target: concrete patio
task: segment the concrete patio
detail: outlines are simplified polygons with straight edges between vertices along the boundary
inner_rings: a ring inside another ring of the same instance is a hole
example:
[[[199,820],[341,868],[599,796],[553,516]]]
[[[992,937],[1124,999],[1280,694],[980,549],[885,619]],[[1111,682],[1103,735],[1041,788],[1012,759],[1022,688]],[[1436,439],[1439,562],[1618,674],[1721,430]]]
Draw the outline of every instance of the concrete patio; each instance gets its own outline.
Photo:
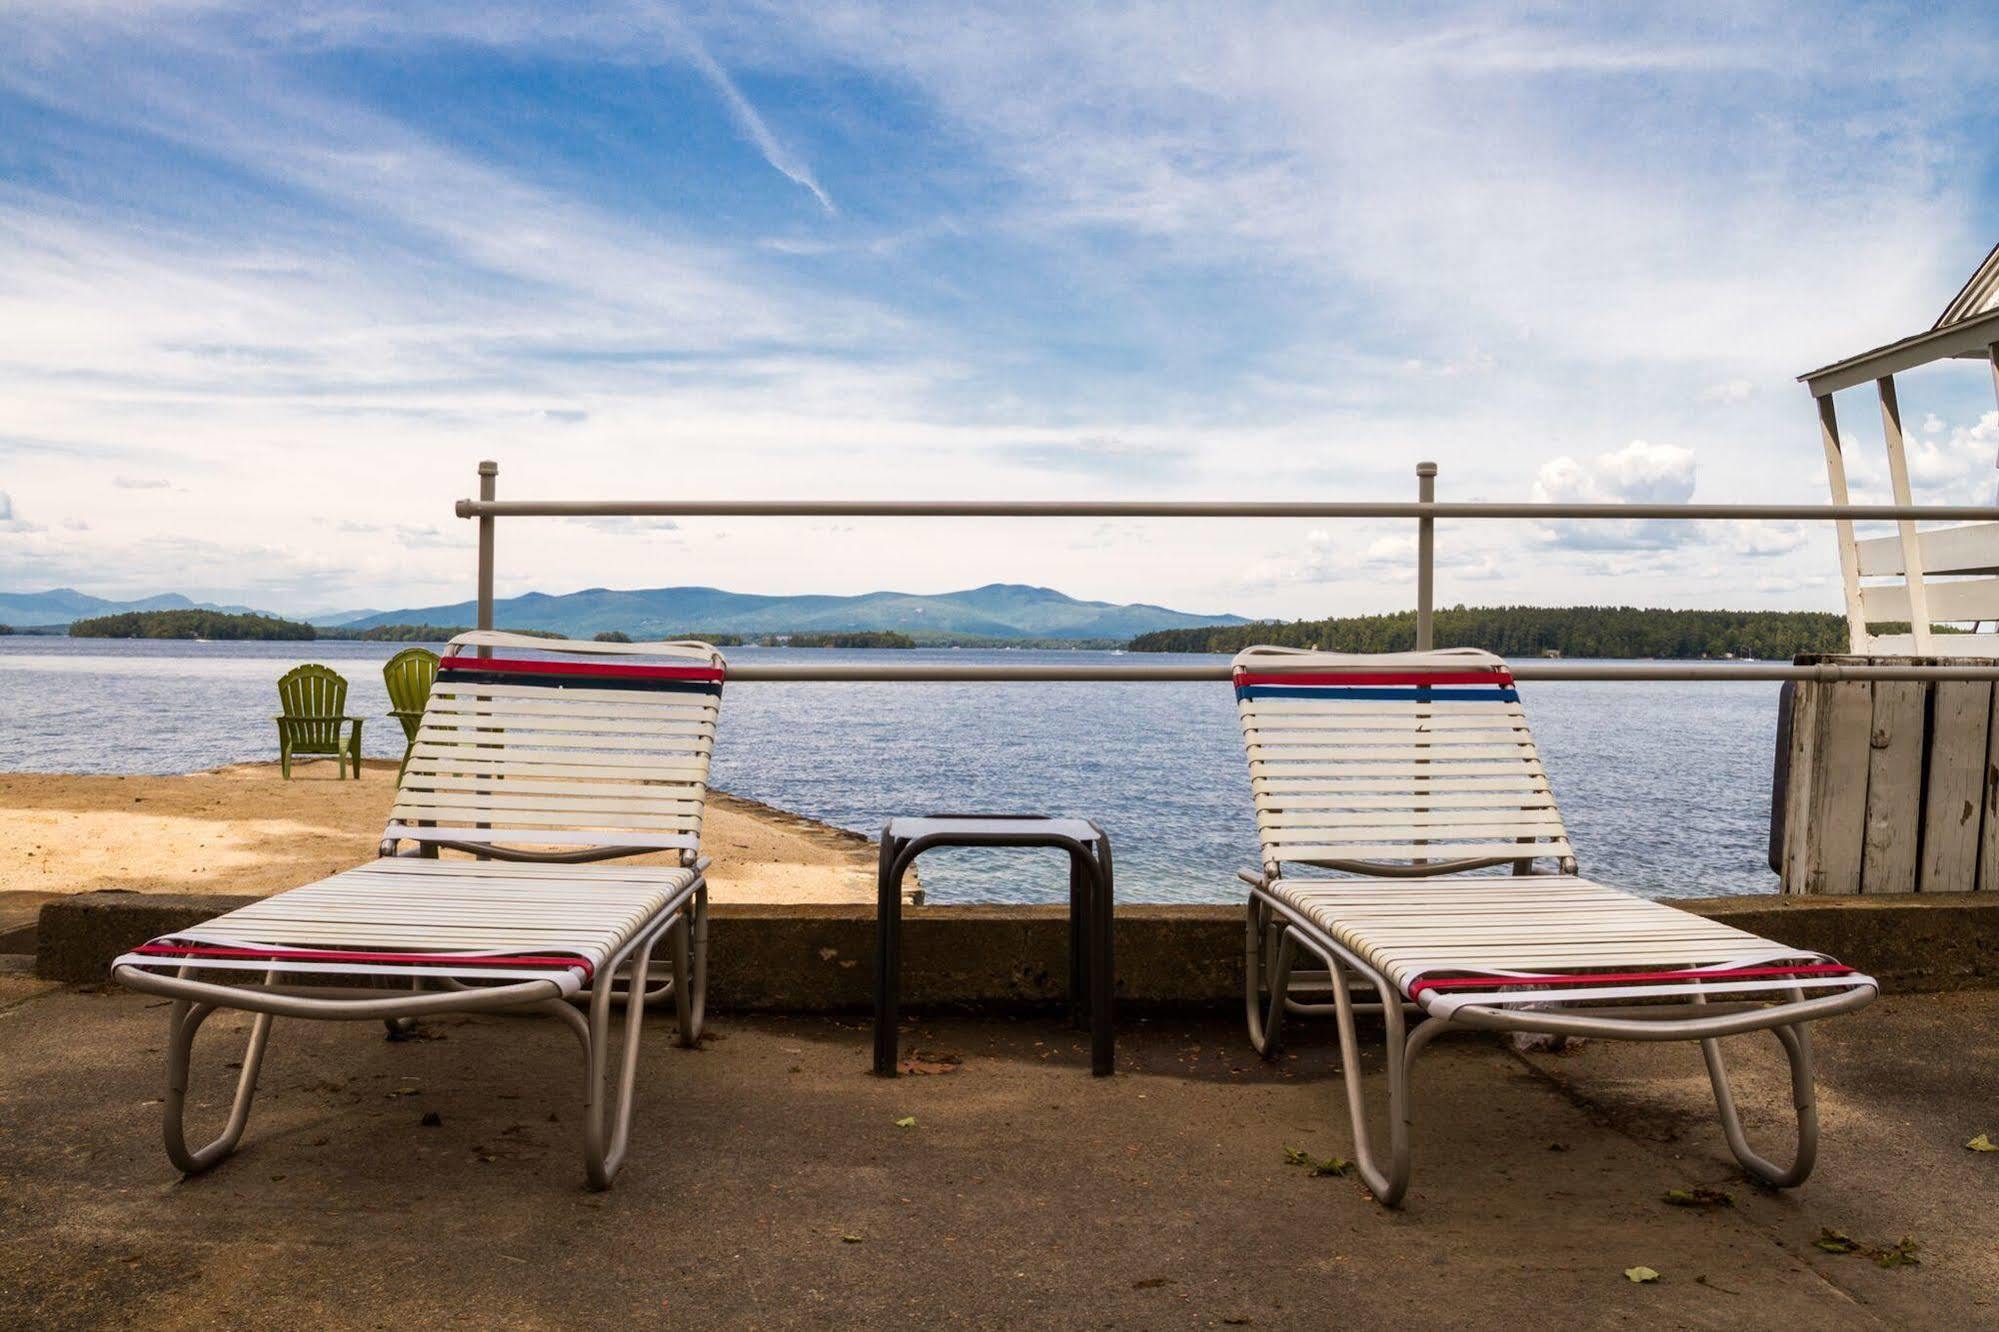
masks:
[[[1481,1036],[1445,1041],[1419,1068],[1418,1179],[1406,1212],[1384,1213],[1352,1182],[1285,1163],[1286,1146],[1329,1157],[1349,1148],[1323,1032],[1275,1067],[1256,1061],[1231,1021],[1158,1017],[1126,1022],[1118,1078],[1090,1080],[1078,1036],[1052,1020],[913,1022],[904,1047],[960,1056],[956,1072],[872,1079],[865,1027],[853,1019],[720,1016],[701,1051],[676,1049],[667,1022],[650,1027],[632,1159],[610,1194],[584,1192],[577,1144],[578,1058],[572,1037],[547,1020],[478,1017],[430,1022],[422,1039],[390,1043],[379,1026],[280,1023],[244,1152],[206,1177],[180,1182],[159,1149],[162,1005],[109,987],[65,987],[14,976],[0,985],[1,1322],[8,1324],[573,1326],[604,1317],[686,1325],[1285,1326],[1531,1323],[1853,1327],[1999,1325],[1999,1156],[1964,1149],[1973,1134],[1999,1130],[1999,992],[1894,997],[1820,1032],[1826,1144],[1818,1176],[1795,1195],[1765,1195],[1741,1182],[1721,1142],[1692,1049],[1591,1045],[1575,1053],[1522,1055]],[[1783,1109],[1774,1042],[1735,1055],[1753,1124],[1775,1125]],[[217,1112],[242,1018],[217,1017],[199,1045],[196,1100]],[[1813,1247],[1822,1226],[1878,1248],[1914,1238],[1921,1266],[1894,1268]],[[1724,1188],[1734,1206],[1691,1210],[1662,1202],[1669,1188]],[[1637,1264],[1661,1273],[1654,1285],[1625,1279]]]

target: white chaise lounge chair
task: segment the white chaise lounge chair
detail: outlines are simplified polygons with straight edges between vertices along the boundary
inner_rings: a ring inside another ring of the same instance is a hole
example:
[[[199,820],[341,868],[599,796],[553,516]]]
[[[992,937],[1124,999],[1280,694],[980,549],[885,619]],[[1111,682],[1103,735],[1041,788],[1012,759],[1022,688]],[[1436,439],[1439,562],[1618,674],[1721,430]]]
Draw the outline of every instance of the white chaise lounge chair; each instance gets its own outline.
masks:
[[[1346,655],[1254,646],[1236,657],[1233,670],[1262,846],[1262,870],[1241,874],[1250,887],[1246,926],[1246,1007],[1251,1040],[1265,1057],[1274,1053],[1285,1014],[1332,1013],[1336,1018],[1357,1169],[1378,1200],[1395,1206],[1410,1182],[1410,1066],[1429,1040],[1452,1027],[1625,1039],[1700,1041],[1728,1144],[1747,1172],[1773,1186],[1798,1185],[1812,1170],[1818,1135],[1808,1021],[1862,1007],[1878,993],[1875,981],[1831,960],[1578,877],[1574,855],[1505,662],[1480,650],[1455,650],[1389,655]],[[1774,1165],[1749,1147],[1731,1093],[1717,1038],[1768,1028],[1788,1053],[1799,1132],[1791,1165]],[[1379,1007],[1386,1026],[1389,1162],[1376,1161],[1362,1095],[1354,1015],[1358,1007]],[[1285,877],[1286,866],[1314,867],[1348,876]],[[1324,965],[1308,975],[1292,966],[1300,950]],[[1513,875],[1470,875],[1461,872],[1510,864]],[[1352,991],[1371,987],[1378,1000],[1363,1006]],[[1533,874],[1535,861],[1554,861],[1556,873]],[[1424,1019],[1408,1030],[1407,1010]]]
[[[204,1171],[233,1152],[246,1125],[273,1017],[383,1021],[393,1026],[441,1012],[515,1010],[545,1013],[567,1022],[582,1041],[585,1066],[584,1150],[589,1183],[608,1187],[628,1143],[642,1013],[648,1000],[675,999],[683,1044],[699,1036],[705,995],[707,864],[696,852],[725,663],[703,643],[583,644],[477,631],[453,639],[431,689],[376,861],[158,939],[116,959],[112,974],[129,987],[175,999],[169,1014],[165,1134],[168,1156],[185,1173]],[[220,1007],[256,1013],[229,1118],[221,1136],[198,1150],[187,1147],[184,1118],[192,1041],[201,1024]],[[628,1009],[615,1087],[605,1085],[614,992]],[[670,940],[672,983],[647,986],[652,955],[663,936]],[[664,850],[679,852],[679,866],[583,863]],[[472,852],[478,859],[439,859],[440,847]]]

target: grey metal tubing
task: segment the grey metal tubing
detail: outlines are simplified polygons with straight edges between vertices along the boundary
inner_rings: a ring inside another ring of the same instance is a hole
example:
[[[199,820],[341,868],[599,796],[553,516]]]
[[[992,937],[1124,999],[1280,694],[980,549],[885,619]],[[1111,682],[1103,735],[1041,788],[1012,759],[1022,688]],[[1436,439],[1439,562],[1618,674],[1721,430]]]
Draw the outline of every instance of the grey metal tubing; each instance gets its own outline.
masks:
[[[165,1150],[171,1162],[185,1174],[198,1174],[230,1155],[238,1146],[248,1121],[273,1019],[270,1013],[256,1014],[228,1117],[222,1133],[201,1148],[190,1150],[186,1143],[185,1104],[190,1078],[192,1043],[200,1027],[217,1009],[215,1005],[176,1000],[169,1012],[169,1037],[167,1057],[167,1091],[163,1104],[163,1135]]]
[[[1813,999],[1793,1001],[1697,1018],[1672,1016],[1689,1010],[1694,1005],[1660,1004],[1660,1018],[1588,1016],[1536,1009],[1526,1010],[1468,1005],[1452,1012],[1453,1024],[1480,1029],[1644,1041],[1704,1040],[1791,1025],[1845,1013],[1865,1006],[1878,996],[1877,986],[1862,984]]]
[[[1584,1017],[1581,1011],[1559,1012],[1550,1010],[1468,1005],[1455,1009],[1447,1021],[1455,1025],[1484,1030],[1526,1030],[1540,1033],[1636,1040],[1696,1040],[1728,1036],[1832,1016],[1865,1006],[1879,994],[1873,984],[1862,984],[1817,999],[1792,1001],[1692,1019],[1671,1016],[1695,1004],[1621,1005],[1619,1012],[1644,1010],[1662,1013],[1660,1018]],[[1259,888],[1251,892],[1269,904],[1320,956],[1336,957],[1378,987],[1386,983],[1399,996],[1400,991],[1391,980],[1267,890]]]
[[[1205,662],[1142,662],[1097,660],[1098,654],[1077,653],[1078,661],[1065,664],[836,662],[766,661],[749,655],[728,662],[728,682],[817,683],[1085,682],[1168,683],[1228,682],[1232,674],[1228,659]],[[1509,668],[1516,679],[1528,681],[1688,681],[1743,682],[1797,680],[1824,681],[1999,681],[1999,666],[1872,665],[1763,663],[1655,662],[1609,664],[1541,661],[1513,663]]]
[[[493,626],[495,557],[495,523],[492,516],[484,516],[478,521],[475,628],[489,631]],[[480,502],[490,504],[495,499],[498,462],[487,460],[478,464]],[[476,655],[490,658],[491,648],[480,647]]]
[[[1470,501],[1185,501],[730,500],[596,501],[461,499],[454,509],[460,518],[701,516],[780,517],[1303,518],[1446,519],[1775,521],[1999,520],[1999,505],[1550,503]]]
[[[1695,1040],[1702,1048],[1726,1142],[1743,1169],[1774,1187],[1793,1187],[1808,1177],[1814,1167],[1818,1140],[1813,1061],[1806,1023],[1860,1007],[1877,996],[1871,983],[1809,1001],[1794,987],[1782,1003],[1729,1002],[1711,1005],[1701,994],[1684,1003],[1624,1004],[1593,1010],[1591,1015],[1468,1006],[1445,1016],[1431,1016],[1408,1031],[1399,986],[1269,892],[1269,877],[1238,872],[1252,888],[1245,923],[1245,996],[1252,1043],[1267,1057],[1277,1049],[1276,1036],[1286,1009],[1281,1001],[1297,946],[1323,958],[1331,975],[1341,1050],[1341,1068],[1359,1173],[1379,1201],[1393,1208],[1405,1195],[1412,1172],[1410,1073],[1416,1056],[1435,1037],[1451,1027],[1646,1040]],[[1789,1167],[1775,1164],[1750,1147],[1732,1094],[1717,1038],[1758,1030],[1771,1030],[1788,1053],[1797,1123],[1797,1150]],[[1356,1007],[1344,974],[1349,968],[1378,991],[1388,1050],[1390,1160],[1386,1170],[1376,1161],[1359,1076]],[[1263,1012],[1258,979],[1265,950],[1277,954],[1270,976],[1271,1007]],[[1697,1019],[1678,1016],[1692,1009],[1710,1010]]]
[[[1434,519],[1426,517],[1418,520],[1416,634],[1416,650],[1427,651],[1433,648],[1433,609],[1435,524]],[[1417,464],[1420,503],[1433,503],[1435,498],[1435,480],[1438,470],[1436,462],[1424,461]]]
[[[271,1023],[275,1015],[327,1020],[392,1019],[441,1011],[533,1011],[559,1018],[578,1034],[585,1052],[585,1167],[592,1188],[607,1188],[621,1165],[628,1142],[648,966],[653,949],[670,930],[686,929],[686,903],[695,896],[705,922],[705,880],[698,878],[605,960],[600,973],[608,979],[630,961],[626,1034],[614,1092],[605,1090],[612,984],[595,986],[587,1018],[564,1000],[556,983],[540,979],[489,987],[460,987],[432,993],[407,992],[376,999],[322,998],[317,995],[354,993],[334,985],[280,986],[269,971],[263,987],[232,986],[192,980],[184,973],[166,977],[130,965],[115,969],[113,976],[131,988],[175,999],[169,1012],[168,1075],[164,1136],[169,1159],[187,1174],[203,1172],[234,1152],[246,1127]],[[227,1126],[215,1140],[196,1151],[185,1144],[184,1113],[194,1035],[207,1018],[223,1006],[257,1014]],[[705,964],[695,971],[691,989],[705,983]],[[705,930],[695,936],[697,950],[705,952]]]
[[[1731,1150],[1745,1169],[1772,1187],[1793,1187],[1807,1179],[1814,1168],[1819,1140],[1819,1127],[1815,1091],[1815,1073],[1808,1026],[1801,1022],[1795,1025],[1770,1029],[1785,1049],[1790,1068],[1797,1141],[1791,1165],[1779,1166],[1755,1151],[1749,1144],[1734,1101],[1718,1040],[1710,1039],[1700,1042],[1726,1139]]]
[[[113,978],[133,989],[170,998],[270,1015],[323,1020],[370,1020],[455,1011],[492,1011],[561,997],[561,990],[553,981],[531,980],[505,986],[395,995],[376,999],[313,998],[305,990],[336,994],[335,987],[267,987],[235,986],[163,975],[127,966],[114,969]]]

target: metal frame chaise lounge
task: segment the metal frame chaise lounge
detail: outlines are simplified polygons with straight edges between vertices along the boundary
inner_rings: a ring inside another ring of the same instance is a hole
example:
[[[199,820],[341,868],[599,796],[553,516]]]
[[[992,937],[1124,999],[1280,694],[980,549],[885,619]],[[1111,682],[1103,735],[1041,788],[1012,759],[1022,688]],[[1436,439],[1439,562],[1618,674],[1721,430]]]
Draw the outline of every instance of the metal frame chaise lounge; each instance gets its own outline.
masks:
[[[1775,1187],[1799,1185],[1813,1169],[1818,1132],[1809,1021],[1860,1008],[1877,996],[1877,983],[1834,960],[1578,877],[1574,854],[1506,663],[1472,648],[1369,656],[1253,646],[1235,657],[1233,673],[1262,846],[1262,868],[1240,875],[1249,885],[1245,945],[1246,1012],[1252,1044],[1270,1058],[1286,1014],[1334,1015],[1358,1172],[1379,1202],[1395,1206],[1410,1184],[1410,1067],[1429,1041],[1452,1027],[1648,1041],[1699,1041],[1728,1145],[1750,1176]],[[1798,1149],[1788,1167],[1764,1159],[1747,1142],[1719,1047],[1719,1037],[1771,1030],[1789,1055]],[[1378,1007],[1386,1033],[1389,1160],[1384,1170],[1372,1146],[1360,1077],[1355,1012]],[[1286,877],[1286,865],[1338,872],[1343,876]],[[1312,973],[1293,967],[1301,950],[1324,965]],[[1533,873],[1536,861],[1555,861],[1554,873]],[[1508,865],[1511,875],[1464,873]]]
[[[132,988],[170,998],[165,1135],[167,1155],[185,1173],[205,1171],[235,1150],[246,1124],[274,1017],[384,1021],[396,1028],[438,1013],[506,1010],[548,1014],[567,1022],[584,1045],[584,1156],[590,1184],[606,1188],[621,1164],[628,1140],[643,1009],[671,996],[683,1045],[699,1038],[705,1001],[707,889],[698,839],[725,664],[705,643],[574,643],[483,631],[453,639],[430,691],[376,861],[159,938],[115,959],[112,975]],[[203,1021],[224,1007],[255,1014],[226,1128],[206,1147],[189,1148],[184,1123],[192,1042]],[[615,998],[627,1008],[622,1051],[614,1085],[605,1084]],[[652,956],[662,938],[670,940],[671,982],[647,986]],[[679,865],[584,864],[660,851],[678,851]],[[472,853],[475,859],[439,858],[440,848]]]

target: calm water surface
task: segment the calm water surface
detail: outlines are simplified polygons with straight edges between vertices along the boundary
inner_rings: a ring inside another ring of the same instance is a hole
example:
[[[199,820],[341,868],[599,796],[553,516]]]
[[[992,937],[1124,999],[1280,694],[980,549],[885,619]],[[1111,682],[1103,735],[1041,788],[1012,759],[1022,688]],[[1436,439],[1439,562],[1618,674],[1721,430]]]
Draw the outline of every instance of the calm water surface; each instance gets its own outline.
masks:
[[[1231,691],[1216,684],[737,684],[727,688],[713,776],[716,787],[872,835],[889,814],[947,810],[1029,811],[1093,816],[1114,839],[1120,901],[1234,901],[1234,872],[1258,859],[1252,808]],[[1659,897],[1776,891],[1765,859],[1777,693],[1775,683],[1547,683],[1521,688],[1585,873]],[[182,773],[236,761],[275,759],[275,680],[301,660],[325,661],[351,681],[350,713],[366,717],[364,748],[372,757],[400,757],[402,733],[388,711],[379,667],[401,644],[346,643],[212,643],[0,637],[0,771]],[[1053,901],[1067,891],[1062,861],[1038,854],[958,851],[927,855],[923,875],[933,901]],[[895,661],[1073,662],[1075,653],[922,650],[893,653]],[[880,659],[876,653],[797,650],[808,661]],[[739,658],[784,650],[730,649]]]

